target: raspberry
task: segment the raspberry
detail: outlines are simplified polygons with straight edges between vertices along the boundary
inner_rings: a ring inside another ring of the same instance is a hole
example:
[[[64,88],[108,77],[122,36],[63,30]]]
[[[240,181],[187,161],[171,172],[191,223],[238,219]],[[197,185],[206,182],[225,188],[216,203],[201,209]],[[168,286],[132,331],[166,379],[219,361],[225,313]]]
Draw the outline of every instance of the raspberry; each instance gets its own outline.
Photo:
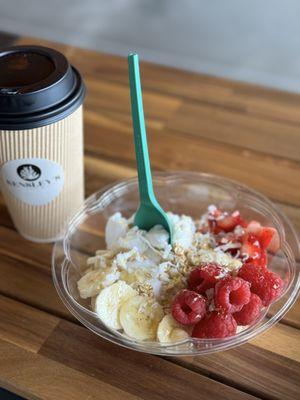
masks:
[[[175,320],[182,324],[187,325],[191,325],[197,323],[205,315],[206,311],[206,299],[202,296],[196,292],[184,289],[178,293],[173,302],[172,307],[172,314]]]
[[[260,265],[258,266],[265,268],[266,270],[267,266],[267,254],[265,250],[262,250],[261,252],[260,259],[256,261],[256,265]]]
[[[272,271],[266,270],[265,275],[265,279],[263,285],[259,288],[258,288],[256,293],[261,299],[264,306],[268,306],[280,297],[281,293],[283,292],[284,286],[284,282],[280,276]]]
[[[213,311],[204,318],[198,323],[195,326],[192,333],[192,337],[201,338],[223,338],[234,335],[236,332],[237,324],[235,320],[231,314],[222,313],[222,312]]]
[[[244,264],[242,268],[239,271],[238,276],[249,282],[251,285],[251,292],[256,294],[261,298],[263,306],[268,306],[278,298],[281,294],[283,290],[284,286],[284,282],[279,275],[260,266],[253,264]]]
[[[196,267],[190,274],[188,280],[189,289],[193,290],[201,294],[205,292],[206,290],[214,287],[219,278],[223,273],[223,269],[217,264],[212,263],[208,263],[200,267]]]
[[[242,279],[237,277],[231,277],[226,279],[225,279],[218,282],[215,287],[215,294],[214,301],[216,308],[225,310],[226,312],[233,313],[241,310],[243,306],[249,302],[251,293],[249,283]]]
[[[245,263],[240,269],[238,272],[238,277],[239,277],[245,280],[251,284],[251,290],[254,294],[255,292],[255,287],[258,287],[260,281],[264,280],[264,276],[265,268],[262,267],[253,263]]]
[[[243,307],[240,311],[233,314],[233,316],[235,319],[238,325],[249,325],[255,321],[258,317],[260,314],[262,303],[261,299],[255,294],[251,292],[250,302],[243,306]]]

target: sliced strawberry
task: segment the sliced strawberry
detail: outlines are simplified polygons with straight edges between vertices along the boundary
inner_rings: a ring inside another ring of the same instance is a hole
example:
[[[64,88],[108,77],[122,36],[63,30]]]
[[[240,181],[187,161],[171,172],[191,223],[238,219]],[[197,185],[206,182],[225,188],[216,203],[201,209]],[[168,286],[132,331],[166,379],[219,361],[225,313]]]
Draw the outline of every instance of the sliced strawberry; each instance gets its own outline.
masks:
[[[239,225],[243,228],[247,228],[248,224],[244,219],[241,219],[240,224]]]
[[[269,245],[274,235],[275,229],[266,227],[262,227],[262,228],[259,234],[258,233],[258,238],[263,249],[264,248],[268,248]]]
[[[223,217],[219,217],[216,221],[217,227],[226,232],[229,232],[233,230],[236,226],[240,224],[241,220],[240,214],[237,210],[230,215],[224,215]]]
[[[224,252],[229,253],[233,256],[237,254],[240,249],[244,233],[243,229],[239,226],[241,230],[242,234],[240,236],[234,232],[227,232],[227,233],[223,231],[219,233],[219,234],[215,236],[216,243],[220,250]]]
[[[251,234],[248,233],[245,237],[243,242],[242,244],[241,251],[242,259],[243,257],[245,263],[249,263],[257,265],[262,267],[265,268],[267,267],[267,254],[265,250],[261,245],[259,240],[257,236],[251,233]]]
[[[228,212],[223,212],[220,210],[216,208],[209,210],[208,216],[208,220],[210,229],[213,233],[217,234],[221,232],[229,232],[233,231],[236,226],[239,225],[244,225],[244,221],[241,218],[239,211],[235,211],[231,214],[226,213]]]
[[[238,236],[233,232],[227,232],[229,233],[222,232],[215,238],[218,245],[222,245],[230,243],[235,243],[240,241],[240,237]]]
[[[275,228],[269,227],[264,227],[262,230],[261,237],[265,236],[266,238],[267,236],[271,237],[271,238],[266,248],[272,252],[277,252],[280,248],[280,240],[278,232]]]
[[[262,225],[258,222],[254,220],[248,223],[246,230],[248,233],[259,234],[262,228]]]
[[[276,252],[279,250],[280,246],[280,241],[278,233],[276,229],[272,227],[263,227],[259,222],[255,221],[251,221],[248,225],[246,229],[247,232],[256,235],[260,243],[262,248],[270,250],[272,252]]]
[[[261,253],[261,248],[260,243],[256,235],[255,235],[251,233],[246,235],[242,244],[241,249],[241,255],[247,260],[245,261],[255,260],[253,261],[260,259]]]

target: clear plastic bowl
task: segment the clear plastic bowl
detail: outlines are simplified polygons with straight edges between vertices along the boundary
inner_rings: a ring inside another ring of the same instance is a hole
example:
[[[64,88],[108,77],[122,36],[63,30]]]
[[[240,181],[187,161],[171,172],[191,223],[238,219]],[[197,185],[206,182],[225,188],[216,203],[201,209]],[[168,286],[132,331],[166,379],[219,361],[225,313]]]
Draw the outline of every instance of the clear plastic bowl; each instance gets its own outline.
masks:
[[[139,200],[137,179],[131,179],[106,187],[93,195],[86,200],[84,206],[74,217],[66,228],[63,240],[57,242],[54,247],[52,271],[55,286],[63,302],[70,311],[82,324],[101,337],[128,348],[144,352],[163,355],[193,355],[210,353],[230,348],[242,344],[258,335],[278,322],[291,307],[295,301],[299,292],[300,282],[299,270],[295,260],[299,254],[299,242],[296,234],[289,220],[264,196],[236,182],[220,177],[207,174],[189,172],[160,173],[154,176],[155,191],[158,199],[164,209],[179,214],[185,214],[197,218],[206,211],[208,205],[213,204],[228,211],[239,210],[246,220],[258,220],[262,225],[273,226],[279,231],[281,245],[277,255],[270,255],[268,267],[281,275],[286,284],[285,289],[280,299],[264,310],[258,322],[233,336],[225,339],[198,339],[190,338],[180,342],[163,344],[156,342],[143,342],[131,339],[106,327],[91,309],[88,301],[81,299],[77,289],[77,282],[86,267],[86,259],[94,254],[96,250],[105,248],[104,233],[106,222],[111,215],[118,211],[128,218],[136,211]]]

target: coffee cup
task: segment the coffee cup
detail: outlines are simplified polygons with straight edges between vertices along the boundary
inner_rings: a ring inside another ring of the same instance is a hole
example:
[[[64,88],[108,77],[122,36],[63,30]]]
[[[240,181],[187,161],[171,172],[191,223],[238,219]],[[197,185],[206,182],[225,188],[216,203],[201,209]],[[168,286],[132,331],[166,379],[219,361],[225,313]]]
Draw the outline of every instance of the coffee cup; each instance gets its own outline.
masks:
[[[82,106],[85,93],[85,87],[81,76],[77,70],[69,64],[64,55],[55,50],[39,46],[17,46],[0,50],[0,186],[2,194],[17,230],[27,239],[38,242],[51,242],[61,237],[66,223],[82,204],[84,197],[83,140]]]

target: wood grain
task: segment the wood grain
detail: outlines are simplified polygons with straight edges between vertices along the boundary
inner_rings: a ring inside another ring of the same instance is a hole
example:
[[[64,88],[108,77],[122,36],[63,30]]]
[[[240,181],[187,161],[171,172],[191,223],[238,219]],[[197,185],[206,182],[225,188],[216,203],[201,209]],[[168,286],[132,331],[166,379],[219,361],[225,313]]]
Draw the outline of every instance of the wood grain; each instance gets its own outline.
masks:
[[[10,337],[0,337],[0,382],[4,374],[6,384],[30,387],[31,395],[35,391],[41,391],[41,398],[51,398],[61,385],[67,389],[70,384],[69,390],[73,394],[74,388],[70,379],[79,379],[87,390],[86,377],[92,377],[97,383],[103,398],[119,399],[126,394],[126,398],[161,399],[181,399],[184,394],[186,385],[190,387],[188,399],[217,399],[221,390],[225,399],[239,398],[244,399],[254,399],[254,397],[217,382],[211,385],[211,379],[157,357],[126,350],[101,339],[84,328],[69,322],[53,319],[51,329],[46,333],[47,324],[43,325],[47,316],[43,313],[17,302],[2,298],[3,314],[3,319],[18,320],[18,329],[11,328],[14,338],[13,343],[18,345],[18,349],[10,344],[12,341]],[[35,327],[43,339],[40,347],[32,346],[32,335],[26,335],[31,320],[33,330]],[[7,364],[4,371],[1,366],[4,360]],[[58,370],[60,377],[54,372],[54,368]],[[51,371],[53,382],[49,381]],[[20,312],[24,314],[24,318],[20,318]],[[33,378],[40,382],[34,383]],[[38,355],[32,355],[37,350]],[[40,378],[36,379],[38,371]],[[164,370],[164,377],[160,374]],[[37,325],[38,319],[41,325]],[[65,383],[60,379],[66,379]]]
[[[69,319],[73,318],[62,303],[53,285],[51,274],[50,262],[43,266],[38,264],[32,265],[1,255],[0,260],[0,293],[7,296],[25,303],[55,315],[62,316]]]
[[[58,318],[46,313],[41,312],[31,307],[24,307],[24,305],[0,295],[0,337],[1,339],[19,346],[36,353],[55,327],[59,321]]]
[[[134,351],[130,351],[102,340],[84,329],[67,322],[62,321],[53,332],[40,350],[40,354],[46,357],[63,363],[98,379],[114,385],[123,390],[146,399],[156,400],[161,399],[181,400],[184,396],[190,399],[218,399],[221,390],[223,399],[244,398],[249,398],[253,397],[216,382],[212,385],[210,379],[162,359],[146,354],[142,355]],[[64,347],[64,354],[59,350]],[[81,351],[76,351],[80,345]],[[185,391],[188,386],[188,393]]]
[[[280,157],[300,161],[300,154],[298,146],[299,142],[299,133],[300,123],[293,125],[289,125],[281,121],[264,119],[258,116],[249,115],[249,113],[243,113],[239,111],[222,108],[218,108],[213,105],[189,103],[186,102],[174,115],[167,126],[187,134],[192,134],[204,138],[253,150]],[[284,130],[285,140],[281,140]]]
[[[242,389],[250,392],[254,390],[257,396],[268,399],[275,399],[282,400],[286,399],[294,400],[298,397],[300,386],[299,381],[294,378],[300,375],[300,364],[286,357],[275,354],[271,351],[267,351],[261,348],[258,352],[256,347],[250,344],[246,344],[239,348],[231,349],[230,351],[198,357],[190,358],[177,358],[176,362],[183,366],[190,368],[203,373],[213,378],[220,380],[225,383],[236,385]]]
[[[87,86],[88,94],[86,101],[87,108],[96,112],[104,110],[118,112],[122,114],[130,115],[130,108],[129,87],[98,79],[88,77],[84,80]],[[173,96],[165,95],[157,92],[145,91],[143,94],[143,101],[147,120],[167,121],[177,110],[182,105],[182,100]]]
[[[49,339],[40,350],[41,354],[56,360],[60,360],[62,356],[59,349],[62,345],[64,349],[64,355],[76,369],[83,370],[108,382],[114,379],[111,372],[107,370],[106,366],[111,364],[116,355],[119,361],[114,368],[114,373],[120,376],[122,370],[126,369],[129,375],[118,381],[119,387],[127,391],[132,384],[130,380],[130,373],[135,371],[134,382],[138,382],[141,386],[135,388],[137,394],[142,395],[145,391],[145,375],[157,382],[161,382],[156,374],[160,375],[163,370],[163,380],[168,386],[165,393],[172,393],[171,388],[179,390],[168,365],[163,363],[161,359],[158,363],[153,361],[151,356],[140,354],[122,349],[108,343],[101,341],[89,332],[84,333],[78,328],[66,322],[62,322],[55,329]],[[209,377],[214,378],[239,387],[243,390],[248,390],[258,396],[271,399],[293,399],[294,394],[299,390],[299,382],[294,378],[300,374],[300,364],[270,352],[264,351],[258,352],[254,346],[248,345],[244,350],[244,347],[224,352],[222,359],[215,355],[194,358],[193,365],[201,366],[201,371],[206,373]],[[198,394],[201,399],[200,393],[208,398],[213,398],[213,394],[206,393],[206,384]],[[189,379],[189,392],[184,396],[190,396],[193,391],[194,381]],[[153,389],[150,394],[155,398],[162,388]],[[84,351],[79,354],[76,350],[79,344]],[[258,364],[260,375],[254,374]],[[227,393],[222,393],[222,398],[226,398]],[[214,364],[214,360],[218,360],[219,365]],[[185,376],[180,376],[181,384]],[[183,396],[183,392],[179,391],[178,395]],[[274,375],[274,369],[278,372]],[[97,362],[90,361],[97,359]]]
[[[277,201],[285,203],[288,196],[288,204],[300,206],[300,182],[299,177],[300,169],[298,163],[283,159],[274,159],[263,154],[246,150],[242,151],[234,147],[217,143],[206,139],[190,137],[187,141],[187,136],[174,131],[164,130],[163,134],[150,128],[149,133],[149,145],[153,167],[160,170],[192,170],[202,172],[207,172],[222,175],[242,182],[258,190]],[[106,130],[100,128],[100,121],[89,123],[88,119],[85,139],[86,149],[96,156],[104,156],[112,159],[116,153],[123,162],[129,162],[134,166],[134,155],[130,132],[126,133],[116,129],[111,130],[109,136]]]
[[[4,388],[25,397],[29,400],[55,400],[59,399],[68,400],[80,400],[84,399],[93,400],[138,400],[140,398],[120,390],[116,387],[111,385],[68,367],[64,364],[56,362],[6,342],[0,340],[0,385]]]
[[[281,324],[277,324],[276,326],[267,331],[262,335],[258,336],[250,342],[261,348],[262,348],[273,352],[277,354],[282,355],[292,360],[300,362],[299,346],[300,342],[300,333],[299,329],[292,328],[292,327]]]
[[[171,123],[182,125],[186,121],[190,130],[200,132],[207,136],[210,133],[201,131],[201,126],[203,122],[216,141],[228,142],[241,147],[248,147],[252,149],[289,158],[299,160],[299,155],[294,146],[298,144],[299,137],[298,132],[300,121],[298,110],[300,103],[299,96],[293,94],[224,79],[212,77],[161,66],[149,63],[141,63],[141,71],[144,93],[144,97],[151,93],[158,93],[177,102],[175,108],[178,106],[178,102],[189,102],[188,106],[184,105],[178,113],[173,114],[176,118],[171,118]],[[121,90],[128,91],[128,82],[127,63],[124,58],[82,50],[78,52],[74,48],[51,43],[51,46],[66,53],[71,62],[78,66],[85,77],[91,91],[99,87],[98,98],[107,109],[115,92]],[[188,113],[189,107],[193,107],[193,102],[198,110],[193,113]],[[281,135],[286,135],[286,140],[280,144]],[[152,109],[149,103],[148,108],[150,118],[152,114]],[[19,43],[24,43],[28,39],[21,39]],[[248,132],[253,140],[252,142],[247,136]],[[104,92],[102,97],[100,87]],[[126,94],[123,102],[126,103]],[[265,135],[260,135],[261,130]],[[33,43],[39,43],[38,39]],[[116,106],[112,104],[111,109]],[[272,139],[269,143],[268,138]],[[257,144],[254,138],[258,140]]]

